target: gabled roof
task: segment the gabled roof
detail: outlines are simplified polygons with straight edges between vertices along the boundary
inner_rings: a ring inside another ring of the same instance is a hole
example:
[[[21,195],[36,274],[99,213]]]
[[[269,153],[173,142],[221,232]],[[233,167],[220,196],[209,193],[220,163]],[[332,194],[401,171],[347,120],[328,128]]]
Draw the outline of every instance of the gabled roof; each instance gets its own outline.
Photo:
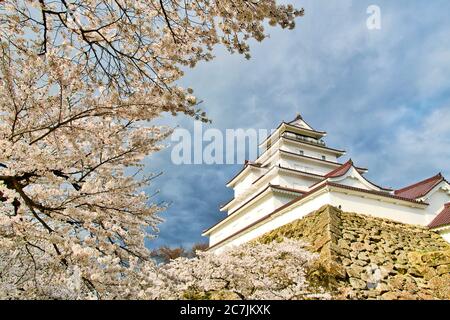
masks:
[[[380,190],[392,192],[392,189],[382,187],[370,181],[366,178],[359,172],[359,168],[355,167],[353,162],[350,158],[346,163],[325,175],[326,180],[334,178],[338,178],[343,176],[348,173],[347,172],[353,168],[357,171],[360,177],[360,178],[373,187]]]
[[[299,112],[297,114],[295,118],[295,119],[287,123],[289,124],[303,128],[306,128],[310,130],[314,130],[302,117]]]
[[[414,199],[420,198],[424,196],[440,183],[445,180],[441,173],[427,179],[406,187],[395,191],[395,195],[407,198]]]
[[[443,209],[428,226],[430,228],[436,228],[448,225],[450,225],[450,202],[446,204],[445,204]]]
[[[293,124],[286,122],[283,121],[280,125],[281,127],[283,124],[291,128],[295,128],[305,131],[303,132],[308,132],[312,134],[314,134],[318,137],[322,137],[326,135],[327,133],[326,131],[322,131],[313,129],[310,129],[306,127],[302,127],[298,125]]]
[[[351,159],[349,160],[341,166],[333,170],[327,174],[326,173],[325,178],[334,178],[342,176],[346,174],[353,166],[353,162]]]

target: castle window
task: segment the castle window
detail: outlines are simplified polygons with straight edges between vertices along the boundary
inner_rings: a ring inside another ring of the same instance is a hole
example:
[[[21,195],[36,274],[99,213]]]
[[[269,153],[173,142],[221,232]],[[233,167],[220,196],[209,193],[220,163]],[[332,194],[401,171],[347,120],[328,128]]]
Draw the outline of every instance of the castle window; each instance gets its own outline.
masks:
[[[299,150],[299,154],[302,155],[304,155],[304,151],[303,150]]]
[[[326,156],[324,155],[322,155],[322,160],[326,160]]]

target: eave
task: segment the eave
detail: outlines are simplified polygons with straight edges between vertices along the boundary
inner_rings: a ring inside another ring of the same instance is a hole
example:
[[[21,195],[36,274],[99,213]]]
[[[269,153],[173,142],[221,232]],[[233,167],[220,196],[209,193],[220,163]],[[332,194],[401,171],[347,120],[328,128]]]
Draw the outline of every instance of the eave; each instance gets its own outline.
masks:
[[[229,181],[227,182],[226,186],[229,187],[233,187],[237,181],[238,182],[241,178],[245,177],[244,176],[248,171],[247,169],[251,170],[252,169],[259,169],[263,170],[265,169],[260,166],[256,165],[252,163],[246,163],[242,169]]]
[[[270,192],[281,192],[295,194],[303,194],[303,191],[290,188],[286,188],[281,186],[273,185],[269,184],[268,186],[253,197],[240,206],[240,207],[236,209],[226,217],[214,225],[207,229],[203,231],[202,236],[205,236],[211,233],[215,229],[221,225],[229,221],[230,219],[235,217],[240,211],[266,195]]]
[[[294,157],[305,159],[319,163],[324,163],[338,167],[342,166],[344,164],[327,160],[325,160],[318,158],[308,156],[294,153],[280,149],[279,151],[281,154],[285,154]],[[356,170],[361,173],[365,173],[369,171],[367,170],[369,169],[360,167],[355,167]]]
[[[329,152],[333,153],[340,157],[346,154],[346,151],[328,147],[327,146],[323,146],[309,142],[305,141],[302,141],[295,139],[283,136],[282,135],[281,139],[284,139],[290,142],[294,142],[301,145],[307,145],[320,150],[325,150]]]
[[[307,156],[299,154],[293,153],[289,151],[278,149],[278,150],[268,157],[262,164],[265,164],[270,161],[273,157],[280,156],[284,155],[294,157],[311,161],[318,163],[322,163],[334,166],[336,169],[344,165],[344,164],[337,162],[335,162],[318,158]],[[367,168],[357,167],[355,167],[360,174],[365,173],[369,170]],[[263,175],[266,175],[273,167],[270,169]],[[309,174],[317,175],[319,174],[316,174],[311,173]],[[323,176],[325,175],[321,175],[319,176]],[[258,178],[259,179],[262,177]]]
[[[305,128],[301,128],[290,124],[285,122],[282,122],[273,133],[268,136],[259,146],[261,147],[265,146],[271,137],[276,136],[277,140],[280,138],[282,133],[286,131],[288,131],[299,134],[318,139],[325,137],[327,133],[323,131],[310,130]]]
[[[279,166],[274,166],[269,169],[269,170],[254,181],[253,180],[252,185],[257,185],[258,183],[264,185],[262,182],[273,174],[275,174],[274,170],[280,170],[287,171],[294,174],[305,176],[315,179],[322,180],[324,176],[316,174],[297,170],[285,167],[278,165]],[[226,203],[221,206],[220,211],[226,211],[229,206],[233,204],[235,200],[238,200],[236,198],[232,198]]]

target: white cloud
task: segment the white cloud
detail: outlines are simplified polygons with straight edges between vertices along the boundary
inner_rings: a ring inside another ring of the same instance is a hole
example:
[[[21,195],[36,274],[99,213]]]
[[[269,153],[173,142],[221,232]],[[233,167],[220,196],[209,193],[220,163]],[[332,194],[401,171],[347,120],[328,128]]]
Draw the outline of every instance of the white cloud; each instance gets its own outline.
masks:
[[[441,168],[443,170],[450,171],[450,107],[444,107],[434,111],[424,119],[423,123],[419,124],[418,126],[406,127],[401,128],[394,137],[393,141],[386,146],[388,150],[395,154],[398,161],[406,164],[406,167],[430,167],[434,169]]]

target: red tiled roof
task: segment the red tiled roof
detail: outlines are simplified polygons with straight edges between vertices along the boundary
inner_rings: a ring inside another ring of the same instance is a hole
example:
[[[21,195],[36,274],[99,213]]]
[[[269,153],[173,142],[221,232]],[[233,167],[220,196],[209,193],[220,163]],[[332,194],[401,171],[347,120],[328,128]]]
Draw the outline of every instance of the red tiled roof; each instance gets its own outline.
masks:
[[[446,225],[450,225],[450,202],[446,204],[445,204],[443,209],[428,226],[430,228],[434,228],[441,227]]]
[[[441,182],[445,180],[441,173],[440,173],[435,176],[406,187],[395,191],[395,195],[401,196],[406,198],[415,199],[419,198],[425,195]]]
[[[351,159],[348,161],[340,167],[330,172],[324,177],[328,178],[336,178],[344,175],[353,167],[358,171],[359,168],[355,167],[353,162]],[[382,187],[368,180],[367,178],[363,177],[367,182],[376,187],[382,190],[391,192],[393,190],[388,188]]]
[[[325,175],[326,178],[330,178],[339,177],[347,173],[353,166],[353,162],[350,158],[350,160],[346,162],[346,163],[332,171]]]
[[[417,200],[404,197],[397,195],[393,195],[393,194],[382,191],[367,190],[365,189],[354,187],[336,183],[328,182],[325,185],[337,187],[350,190],[358,191],[362,192],[381,196],[394,199],[425,205],[429,205],[428,203],[419,201]]]

